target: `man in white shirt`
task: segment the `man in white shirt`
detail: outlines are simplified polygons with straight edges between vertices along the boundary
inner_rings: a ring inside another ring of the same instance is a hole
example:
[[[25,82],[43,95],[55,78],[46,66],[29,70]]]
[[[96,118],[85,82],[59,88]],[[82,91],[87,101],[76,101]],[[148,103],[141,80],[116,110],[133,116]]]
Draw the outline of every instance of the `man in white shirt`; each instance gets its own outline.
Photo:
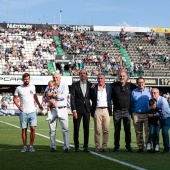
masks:
[[[52,108],[51,112],[52,116],[52,121],[49,121],[50,135],[50,152],[56,152],[56,143],[55,138],[56,140],[56,134],[57,120],[59,120],[61,128],[63,135],[64,142],[64,146],[63,148],[65,152],[68,152],[69,150],[69,135],[68,122],[68,118],[67,101],[67,97],[69,93],[68,85],[61,83],[61,78],[60,74],[57,73],[53,74],[53,79],[55,86],[56,90],[60,93],[54,94],[50,92],[47,93],[48,96],[51,97],[55,98],[55,102],[56,102],[58,107],[58,111],[57,113],[56,108]],[[53,99],[52,99],[46,99],[45,102],[50,102],[52,105],[54,101]],[[48,91],[48,85],[47,88],[46,87],[45,91]]]
[[[41,106],[35,91],[35,86],[30,84],[30,76],[28,73],[24,73],[22,77],[23,84],[17,87],[15,91],[13,100],[15,105],[17,106],[20,111],[21,112],[19,116],[20,120],[20,125],[22,129],[22,135],[23,145],[24,145],[22,150],[20,151],[23,152],[27,152],[27,151],[31,152],[35,152],[33,145],[35,137],[35,128],[37,125],[37,121],[36,110],[34,100],[42,111],[43,109],[43,107]],[[27,147],[27,133],[28,123],[30,127],[30,146],[28,151]],[[18,96],[20,100],[20,105],[18,102]]]
[[[99,152],[100,150],[100,129],[102,125],[103,141],[102,146],[103,150],[101,151],[106,152],[108,152],[107,148],[108,138],[108,130],[110,121],[110,117],[112,113],[111,97],[112,91],[111,86],[106,84],[105,83],[105,78],[104,74],[100,73],[98,75],[98,85],[97,83],[93,89],[92,88],[91,95],[92,105],[91,114],[94,119],[95,135],[95,144],[96,152]]]

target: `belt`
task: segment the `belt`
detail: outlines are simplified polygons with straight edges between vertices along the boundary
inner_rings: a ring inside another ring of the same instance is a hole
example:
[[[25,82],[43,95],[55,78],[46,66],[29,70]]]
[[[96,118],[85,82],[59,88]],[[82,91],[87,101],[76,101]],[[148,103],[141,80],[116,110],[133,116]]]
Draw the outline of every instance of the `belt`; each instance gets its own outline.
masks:
[[[138,114],[148,114],[145,112],[135,112]]]
[[[96,107],[100,109],[105,109],[109,107]]]
[[[126,111],[130,109],[128,108],[115,108],[115,110],[117,110]]]
[[[66,106],[60,106],[62,107],[58,107],[58,109],[66,108]]]

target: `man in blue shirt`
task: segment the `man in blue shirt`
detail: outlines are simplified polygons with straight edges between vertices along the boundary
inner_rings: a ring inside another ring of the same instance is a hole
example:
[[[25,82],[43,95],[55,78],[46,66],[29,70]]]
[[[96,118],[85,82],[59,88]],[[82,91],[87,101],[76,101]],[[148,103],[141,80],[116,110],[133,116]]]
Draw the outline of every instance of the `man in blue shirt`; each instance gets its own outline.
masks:
[[[170,109],[168,104],[167,99],[161,96],[160,97],[159,90],[160,89],[154,88],[151,90],[151,97],[157,101],[156,105],[157,105],[158,108],[162,110],[162,115],[163,113],[161,122],[162,130],[163,142],[164,148],[163,153],[168,153],[169,151],[169,136],[168,131],[170,128]]]
[[[149,89],[145,87],[145,85],[144,78],[140,77],[138,79],[137,77],[137,82],[138,88],[137,88],[132,91],[131,98],[131,109],[133,121],[134,126],[136,135],[137,145],[139,149],[138,148],[138,152],[143,152],[144,147],[143,130],[143,126],[144,124],[145,138],[145,143],[147,143],[149,135],[148,118],[148,114],[149,107],[148,103],[150,98],[151,98],[150,91]]]

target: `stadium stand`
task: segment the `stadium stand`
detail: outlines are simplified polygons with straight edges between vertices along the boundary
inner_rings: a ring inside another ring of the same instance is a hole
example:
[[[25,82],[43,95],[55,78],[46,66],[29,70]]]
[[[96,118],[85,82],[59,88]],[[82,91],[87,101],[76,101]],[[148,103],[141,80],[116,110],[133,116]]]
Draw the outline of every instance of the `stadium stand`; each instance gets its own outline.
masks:
[[[60,75],[74,76],[78,75],[80,69],[84,67],[87,71],[89,76],[94,76],[101,72],[105,73],[108,76],[116,76],[121,69],[126,69],[131,77],[143,76],[148,77],[166,77],[170,75],[169,70],[169,59],[170,51],[169,47],[170,43],[166,36],[161,36],[153,31],[145,33],[138,34],[125,32],[122,28],[118,34],[112,34],[109,32],[78,30],[74,30],[69,26],[64,25],[59,27],[55,30],[41,29],[34,28],[26,30],[17,28],[13,29],[8,29],[0,28],[0,74],[7,75],[22,75],[23,72],[27,72],[33,75],[50,75],[57,70],[62,74]],[[60,67],[56,67],[55,58],[57,54],[64,58],[68,55],[74,56],[72,61],[66,62],[64,59],[59,63]],[[64,61],[64,68],[61,67]]]
[[[42,75],[41,72],[42,72],[48,75],[49,70],[48,70],[47,66],[48,62],[52,61],[54,62],[56,52],[56,48],[53,42],[53,38],[46,38],[42,37],[42,32],[28,32],[22,31],[18,29],[18,31],[12,33],[6,30],[4,33],[1,33],[1,40],[0,38],[1,49],[0,70],[1,74],[12,75],[21,75],[24,73],[22,72],[27,72],[31,74],[32,75]],[[5,40],[8,39],[8,41]]]
[[[28,29],[10,28],[8,29],[0,27],[0,74],[5,75],[21,75],[25,72],[27,72],[34,76],[51,76],[52,73],[57,72],[61,73],[62,76],[78,76],[80,68],[84,68],[87,70],[88,76],[97,76],[100,72],[104,73],[109,77],[116,76],[121,70],[126,69],[130,77],[136,77],[140,76],[149,77],[169,77],[170,75],[169,69],[170,49],[170,38],[164,34],[157,34],[153,31],[142,33],[125,32],[122,28],[119,32],[114,33],[106,31],[107,32],[78,29],[74,30],[71,26],[64,25],[56,27],[56,30],[44,28],[39,29],[35,28]],[[17,113],[17,109],[11,101],[12,94],[0,94],[2,115],[12,115],[13,113]],[[60,56],[61,60],[56,65],[56,55]],[[6,110],[2,103],[7,100],[8,100]],[[67,57],[69,55],[74,57],[68,61]],[[38,95],[41,102],[42,100],[42,95]],[[167,84],[168,86],[168,79]]]

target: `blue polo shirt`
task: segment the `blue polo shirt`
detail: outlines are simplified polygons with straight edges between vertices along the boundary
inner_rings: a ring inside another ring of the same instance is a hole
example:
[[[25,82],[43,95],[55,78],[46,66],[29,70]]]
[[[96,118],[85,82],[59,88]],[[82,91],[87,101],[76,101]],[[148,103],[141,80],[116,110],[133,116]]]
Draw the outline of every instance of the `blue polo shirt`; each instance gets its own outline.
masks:
[[[149,99],[151,99],[151,97],[150,90],[147,88],[143,88],[145,89],[141,91],[139,88],[137,88],[133,90],[131,94],[131,112],[142,114],[144,113],[148,113],[149,107]]]

